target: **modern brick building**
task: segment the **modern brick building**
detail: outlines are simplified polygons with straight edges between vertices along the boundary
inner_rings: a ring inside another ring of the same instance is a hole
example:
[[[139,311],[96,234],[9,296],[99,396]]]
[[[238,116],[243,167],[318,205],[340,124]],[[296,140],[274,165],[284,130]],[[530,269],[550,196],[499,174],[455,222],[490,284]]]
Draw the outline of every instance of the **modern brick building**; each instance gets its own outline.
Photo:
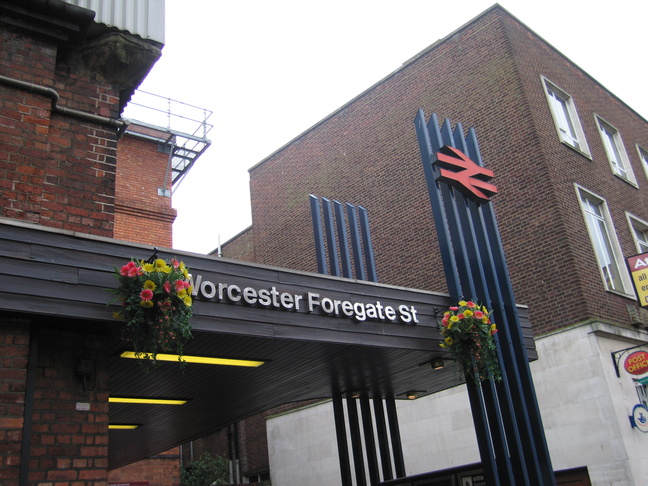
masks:
[[[485,166],[494,171],[498,193],[493,199],[517,302],[528,307],[540,357],[532,366],[554,467],[580,476],[578,484],[643,484],[648,474],[648,463],[643,453],[648,437],[627,422],[636,404],[646,404],[644,383],[621,370],[624,357],[647,343],[648,313],[638,304],[624,258],[648,250],[648,123],[630,107],[505,10],[496,5],[419,54],[250,169],[252,226],[223,247],[223,256],[308,271],[317,271],[308,194],[364,206],[369,214],[379,282],[444,292],[446,287],[414,125],[417,109],[476,129]],[[466,399],[460,387],[400,407],[400,413],[408,474],[459,467],[478,462]],[[273,480],[282,485],[333,484],[339,474],[326,451],[332,433],[318,427],[332,413],[330,404],[322,404],[316,413],[311,408],[269,420],[270,463]],[[298,437],[293,444],[285,438]]]

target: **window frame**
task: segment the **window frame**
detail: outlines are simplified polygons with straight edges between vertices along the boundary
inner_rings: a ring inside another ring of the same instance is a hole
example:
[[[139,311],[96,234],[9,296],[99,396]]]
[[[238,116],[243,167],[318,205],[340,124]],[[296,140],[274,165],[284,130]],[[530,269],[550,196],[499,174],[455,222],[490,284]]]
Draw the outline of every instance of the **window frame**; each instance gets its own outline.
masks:
[[[596,126],[601,138],[602,143],[610,165],[613,175],[634,186],[638,187],[637,181],[635,175],[619,130],[599,115],[594,114]],[[620,166],[625,174],[625,177],[617,168]],[[618,162],[614,161],[618,158]]]
[[[590,151],[580,119],[573,100],[573,97],[554,83],[541,75],[542,84],[558,136],[562,143],[591,159]],[[562,101],[562,110],[558,106],[558,100]],[[571,130],[573,134],[566,133]]]
[[[642,166],[646,176],[647,179],[648,177],[648,150],[642,148],[639,144],[635,144],[640,162]]]
[[[590,240],[601,278],[606,291],[634,299],[633,286],[626,266],[625,260],[609,210],[607,203],[605,199],[577,184],[574,184],[578,200]],[[600,239],[601,235],[597,232],[597,228],[592,224],[590,214],[602,222],[610,253],[606,255],[611,264],[605,265],[601,258],[600,249],[608,250]],[[614,288],[614,278],[607,279],[604,269],[614,263],[621,288]],[[583,197],[595,203],[600,210],[600,215],[594,214],[585,207]]]
[[[630,228],[631,233],[637,252],[637,254],[648,253],[648,222],[645,221],[630,213],[626,212],[626,217],[628,221]],[[637,235],[637,231],[644,232],[645,234],[645,241],[639,239]]]

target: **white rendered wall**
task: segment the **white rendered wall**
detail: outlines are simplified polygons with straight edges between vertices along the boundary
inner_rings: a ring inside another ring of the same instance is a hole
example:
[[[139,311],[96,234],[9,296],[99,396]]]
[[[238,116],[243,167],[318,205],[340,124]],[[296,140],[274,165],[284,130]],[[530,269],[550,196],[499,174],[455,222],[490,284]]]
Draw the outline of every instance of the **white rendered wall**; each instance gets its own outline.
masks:
[[[630,427],[629,415],[639,400],[631,377],[622,369],[619,378],[615,373],[611,353],[648,340],[646,333],[597,323],[573,327],[536,340],[539,359],[531,365],[551,458],[555,471],[587,466],[593,486],[648,486],[648,435]],[[397,401],[397,407],[407,475],[411,475],[480,462],[465,385],[413,401]],[[271,474],[273,486],[328,486],[340,484],[340,478],[332,403],[327,403],[269,418],[267,423]]]

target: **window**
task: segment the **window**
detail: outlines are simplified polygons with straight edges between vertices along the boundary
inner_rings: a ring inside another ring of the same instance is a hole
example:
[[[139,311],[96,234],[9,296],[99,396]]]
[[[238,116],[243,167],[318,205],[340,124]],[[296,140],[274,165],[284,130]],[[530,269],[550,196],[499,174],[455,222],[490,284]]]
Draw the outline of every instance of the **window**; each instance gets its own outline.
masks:
[[[628,213],[626,213],[627,218],[629,223],[632,235],[635,242],[636,248],[638,254],[643,253],[648,253],[648,223]]]
[[[561,141],[581,152],[589,157],[589,151],[581,125],[572,99],[569,95],[543,77],[543,84],[557,131]]]
[[[647,177],[648,179],[648,151],[645,150],[638,145],[637,144],[637,148],[640,160]]]
[[[604,147],[608,157],[613,173],[619,177],[636,186],[637,184],[626,151],[619,133],[615,128],[597,116],[596,121],[600,132]]]
[[[607,290],[628,294],[627,289],[631,289],[631,282],[623,264],[623,256],[618,241],[614,236],[616,234],[605,201],[580,187],[576,186],[578,195],[585,220],[601,274]]]
[[[644,380],[633,379],[637,393],[639,401],[639,403],[647,407],[648,407],[648,390],[646,384],[643,382]]]

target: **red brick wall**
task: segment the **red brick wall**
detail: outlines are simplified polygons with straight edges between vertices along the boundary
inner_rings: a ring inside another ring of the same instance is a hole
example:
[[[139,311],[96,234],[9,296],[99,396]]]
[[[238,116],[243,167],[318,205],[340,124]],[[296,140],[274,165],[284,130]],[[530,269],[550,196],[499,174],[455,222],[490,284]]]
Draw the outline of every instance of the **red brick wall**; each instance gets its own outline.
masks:
[[[29,350],[29,323],[10,319],[3,319],[0,323],[0,484],[9,486],[18,484],[22,435],[24,420],[25,388]]]
[[[592,318],[630,325],[626,306],[633,300],[604,290],[573,184],[577,182],[607,199],[625,256],[635,253],[624,210],[648,221],[648,190],[634,145],[648,146],[647,123],[548,45],[499,8],[494,8],[413,60],[250,171],[254,251],[256,262],[316,272],[316,264],[308,197],[309,193],[366,207],[369,215],[379,282],[445,292],[446,286],[413,122],[417,109],[462,123],[465,130],[475,126],[485,164],[494,171],[499,192],[494,201],[517,301],[530,306],[530,317],[538,334]],[[592,161],[559,142],[539,76],[545,75],[574,97],[592,152]],[[641,188],[637,189],[613,176],[594,123],[593,113],[598,113],[620,130]]]
[[[149,459],[143,460],[124,467],[110,471],[108,475],[108,483],[148,481],[150,486],[175,486],[179,484],[180,480],[180,461],[179,448],[175,448]]]
[[[52,227],[111,237],[113,226],[116,141],[115,129],[75,119],[52,112],[50,97],[0,83],[0,124],[3,128],[0,137],[0,216],[29,221]],[[103,85],[96,79],[74,74],[70,66],[56,61],[57,51],[52,45],[12,32],[0,31],[0,74],[56,90],[60,96],[61,106],[104,116],[117,116],[118,94],[114,88]]]
[[[228,258],[235,258],[242,261],[253,262],[255,261],[254,249],[253,228],[250,227],[240,233],[222,246],[222,256]]]
[[[29,470],[29,483],[50,482],[52,486],[68,486],[75,484],[90,486],[104,486],[107,478],[108,456],[108,357],[106,351],[105,336],[53,329],[42,329],[38,336],[38,357],[34,396],[34,402]],[[77,372],[78,359],[87,359],[93,373],[84,382]]]
[[[28,485],[45,484],[49,486],[105,486],[108,462],[108,358],[105,351],[106,336],[81,333],[71,330],[52,328],[38,328],[38,324],[4,318],[0,325],[0,482],[4,486],[18,486],[22,454],[28,452],[29,461]],[[33,381],[28,381],[27,372],[30,341],[34,341],[37,356]],[[85,359],[89,364],[90,373],[85,382],[76,371],[80,359]],[[31,428],[29,451],[22,451],[23,427]],[[33,410],[29,415],[24,407],[32,396]]]
[[[115,238],[168,248],[172,248],[172,225],[177,213],[171,206],[171,197],[158,196],[158,188],[164,188],[169,154],[158,150],[158,144],[126,134],[119,142],[118,151],[118,170],[116,180]],[[166,188],[171,190],[171,177],[169,173]]]

